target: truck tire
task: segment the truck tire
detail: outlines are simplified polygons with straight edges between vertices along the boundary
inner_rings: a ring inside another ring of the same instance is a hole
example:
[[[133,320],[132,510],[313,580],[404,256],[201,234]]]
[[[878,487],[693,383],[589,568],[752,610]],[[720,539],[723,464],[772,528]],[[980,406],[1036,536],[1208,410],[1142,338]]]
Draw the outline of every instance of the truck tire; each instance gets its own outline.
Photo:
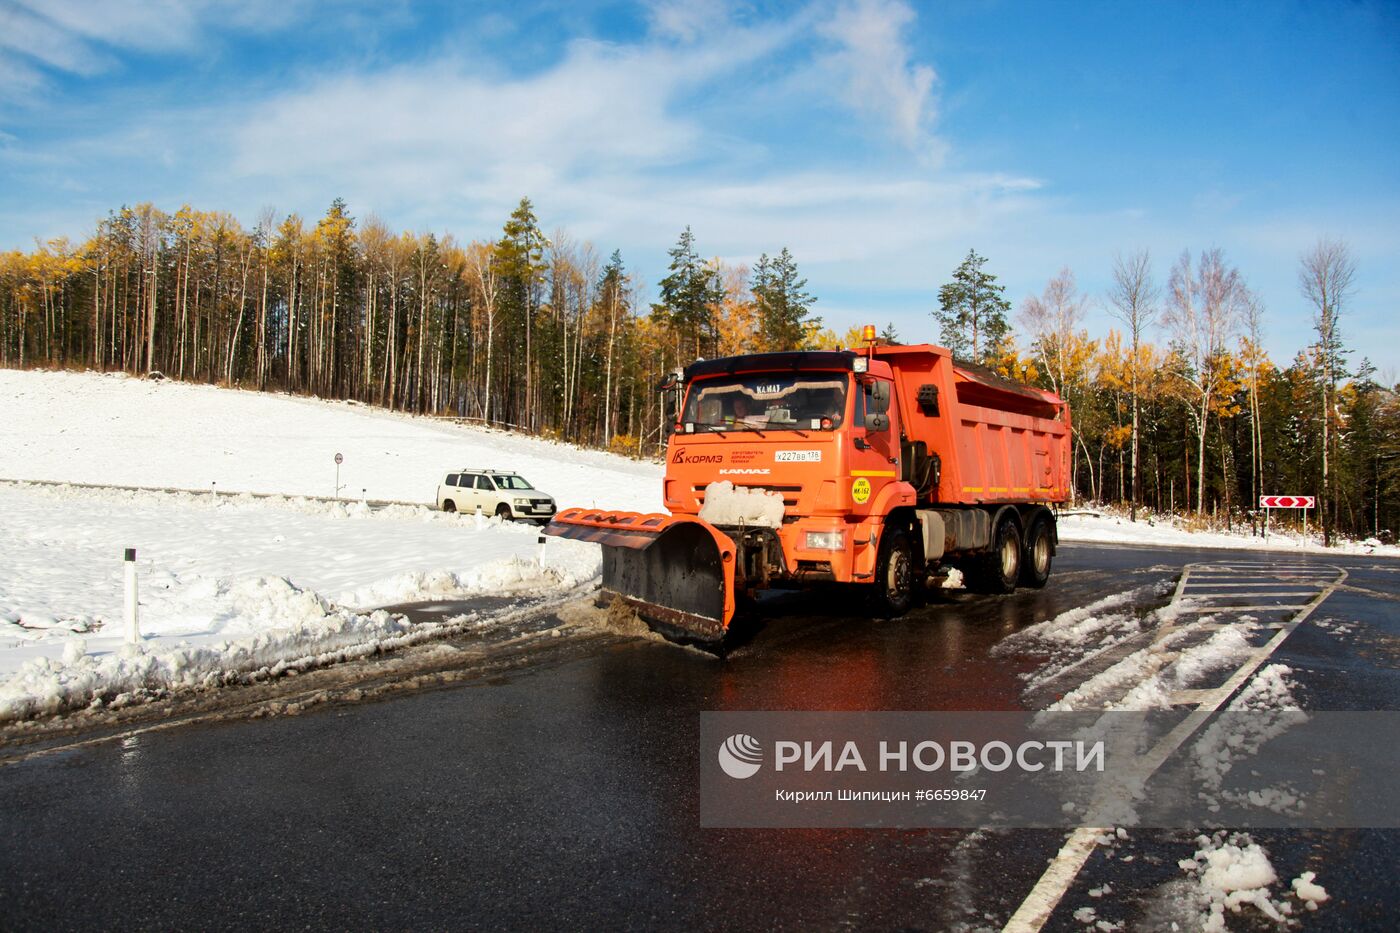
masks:
[[[915,596],[912,549],[907,535],[902,531],[892,531],[883,536],[877,561],[875,581],[875,599],[877,611],[894,618],[903,614],[914,604]]]
[[[503,521],[512,521],[513,515],[510,506],[504,503],[500,503],[495,510],[495,515]]]
[[[1033,522],[1025,541],[1020,578],[1021,585],[1033,588],[1044,588],[1050,575],[1053,552],[1053,539],[1050,522],[1042,516]]]
[[[1008,594],[1014,590],[1021,572],[1022,558],[1021,534],[1017,525],[1010,517],[1005,517],[994,531],[991,546],[988,551],[969,566],[967,576],[967,588],[975,592],[989,594]]]
[[[452,513],[456,511],[455,503],[452,499],[443,500],[442,511]]]

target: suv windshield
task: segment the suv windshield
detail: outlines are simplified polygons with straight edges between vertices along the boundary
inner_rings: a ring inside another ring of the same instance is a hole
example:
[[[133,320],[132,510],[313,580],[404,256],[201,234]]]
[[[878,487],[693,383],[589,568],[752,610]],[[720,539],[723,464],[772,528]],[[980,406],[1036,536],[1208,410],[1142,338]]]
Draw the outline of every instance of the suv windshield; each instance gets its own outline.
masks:
[[[774,429],[833,430],[842,426],[845,412],[847,378],[844,374],[815,372],[799,373],[780,373],[739,375],[704,380],[692,384],[681,421],[693,425],[695,431],[757,430]]]
[[[499,489],[519,490],[527,490],[535,488],[521,477],[516,475],[497,475],[493,477],[496,484]]]

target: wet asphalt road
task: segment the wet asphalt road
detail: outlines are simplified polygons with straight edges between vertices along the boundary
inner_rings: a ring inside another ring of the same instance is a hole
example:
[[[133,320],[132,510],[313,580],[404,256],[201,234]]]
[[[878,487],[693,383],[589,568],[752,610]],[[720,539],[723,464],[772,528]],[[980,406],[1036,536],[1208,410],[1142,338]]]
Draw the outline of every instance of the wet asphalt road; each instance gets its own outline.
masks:
[[[285,717],[185,727],[19,761],[0,768],[0,926],[6,929],[307,927],[452,928],[959,929],[998,927],[1016,909],[1064,838],[1061,832],[701,830],[697,822],[698,711],[730,709],[1020,709],[1026,703],[1018,677],[1035,659],[990,655],[992,646],[1012,632],[1113,592],[1174,578],[1187,561],[1222,558],[1221,552],[1064,546],[1048,589],[1001,598],[947,597],[893,622],[863,618],[857,604],[812,594],[779,601],[761,627],[726,659],[647,640],[590,643],[551,652],[542,664],[462,684]],[[1274,657],[1294,668],[1306,708],[1400,710],[1400,561],[1288,557],[1348,567],[1352,589],[1335,592],[1315,616],[1361,623],[1345,640],[1307,622]],[[1285,879],[1312,867],[1334,897],[1304,929],[1395,929],[1400,832],[1256,833]],[[1087,904],[1140,929],[1192,846],[1190,834],[1144,833],[1113,853],[1096,852],[1046,929],[1084,929],[1071,913]],[[1116,892],[1111,905],[1086,893],[1106,881]]]

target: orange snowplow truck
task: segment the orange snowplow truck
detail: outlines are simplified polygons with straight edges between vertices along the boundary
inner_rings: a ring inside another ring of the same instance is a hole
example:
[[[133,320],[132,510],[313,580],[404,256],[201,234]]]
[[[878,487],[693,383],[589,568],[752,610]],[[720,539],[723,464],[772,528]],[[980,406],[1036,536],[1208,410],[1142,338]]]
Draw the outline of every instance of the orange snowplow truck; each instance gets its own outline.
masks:
[[[684,371],[684,398],[668,443],[663,497],[671,515],[572,509],[560,511],[545,533],[600,543],[603,547],[603,591],[629,602],[642,616],[704,641],[722,640],[735,612],[736,594],[830,582],[866,586],[884,613],[898,615],[910,607],[920,588],[958,568],[968,589],[996,594],[1046,584],[1057,542],[1056,517],[1049,506],[1066,501],[1069,491],[1070,411],[1056,395],[1010,382],[985,369],[955,360],[947,349],[931,345],[876,346],[860,350],[784,352],[697,361]]]

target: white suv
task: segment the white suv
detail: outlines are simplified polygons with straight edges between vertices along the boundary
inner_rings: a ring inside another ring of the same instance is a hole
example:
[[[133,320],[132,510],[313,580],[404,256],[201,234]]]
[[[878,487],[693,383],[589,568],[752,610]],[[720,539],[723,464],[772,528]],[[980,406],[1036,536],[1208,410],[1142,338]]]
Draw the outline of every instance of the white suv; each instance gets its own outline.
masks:
[[[464,470],[447,474],[438,488],[436,500],[438,508],[444,511],[475,512],[478,508],[485,514],[493,514],[505,519],[531,519],[547,525],[557,510],[553,497],[534,488],[525,479],[514,473],[485,470]]]

